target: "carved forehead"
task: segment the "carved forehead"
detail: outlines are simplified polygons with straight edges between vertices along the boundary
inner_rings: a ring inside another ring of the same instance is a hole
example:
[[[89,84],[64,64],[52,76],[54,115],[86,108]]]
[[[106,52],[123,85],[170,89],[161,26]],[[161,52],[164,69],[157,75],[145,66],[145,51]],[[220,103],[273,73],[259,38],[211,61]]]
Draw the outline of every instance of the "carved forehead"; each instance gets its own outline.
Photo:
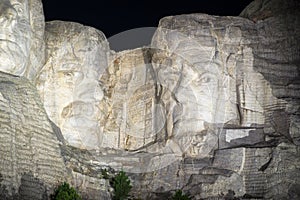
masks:
[[[29,19],[30,20],[30,24],[35,30],[35,27],[39,27],[40,29],[40,24],[44,24],[44,20],[42,3],[41,0],[1,0],[0,3],[0,8],[2,3],[7,4],[13,7],[19,16],[20,18],[25,17]],[[39,32],[41,32],[41,30],[36,30]],[[1,12],[0,14],[1,16]]]
[[[5,14],[5,9],[10,8],[16,8],[18,5],[18,7],[22,7],[22,9],[15,9],[16,12],[21,12],[19,11],[23,12],[24,9],[28,10],[28,4],[27,0],[1,0],[0,3],[0,14],[1,16],[4,12]]]
[[[17,3],[24,4],[28,4],[28,0],[8,0],[12,3],[10,4]]]
[[[47,48],[49,53],[53,53],[55,51],[59,48],[74,48],[73,50],[78,52],[78,51],[82,52],[90,50],[97,47],[108,48],[107,42],[105,37],[103,33],[95,29],[90,27],[86,27],[80,24],[72,22],[53,21],[46,23],[46,32]]]
[[[12,6],[16,9],[16,11],[20,16],[20,14],[27,15],[28,15],[29,18],[29,13],[30,9],[29,8],[29,4],[28,0],[8,0]]]
[[[24,5],[28,5],[28,0],[1,0],[0,3],[1,4],[9,4],[13,5],[17,3],[17,4]]]

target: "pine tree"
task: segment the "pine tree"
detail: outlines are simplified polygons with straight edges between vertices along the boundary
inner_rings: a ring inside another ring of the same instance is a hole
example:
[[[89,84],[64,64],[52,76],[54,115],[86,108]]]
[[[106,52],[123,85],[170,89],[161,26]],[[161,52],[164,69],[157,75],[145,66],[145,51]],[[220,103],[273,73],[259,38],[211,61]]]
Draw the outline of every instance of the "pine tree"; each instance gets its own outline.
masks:
[[[124,171],[120,171],[115,177],[113,180],[113,187],[115,192],[114,193],[114,200],[125,200],[127,199],[129,195],[128,195],[132,187],[130,184],[130,181]]]

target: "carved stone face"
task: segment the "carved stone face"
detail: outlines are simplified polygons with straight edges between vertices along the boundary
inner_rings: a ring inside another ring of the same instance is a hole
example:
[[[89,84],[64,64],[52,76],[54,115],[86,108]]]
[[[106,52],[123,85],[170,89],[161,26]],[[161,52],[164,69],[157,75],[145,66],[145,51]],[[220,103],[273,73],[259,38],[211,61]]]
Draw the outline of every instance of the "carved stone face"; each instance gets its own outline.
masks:
[[[65,54],[61,54],[57,61],[60,65],[60,66],[55,73],[56,79],[61,87],[57,91],[61,99],[60,101],[64,103],[65,107],[59,110],[60,116],[62,120],[62,131],[68,141],[77,143],[76,139],[80,139],[84,146],[94,146],[98,144],[100,130],[98,125],[97,116],[100,112],[97,105],[104,95],[98,83],[100,60],[97,59],[97,54],[101,52],[93,47],[89,46],[86,38],[81,38],[80,41],[72,41],[73,46],[65,46]],[[74,135],[74,134],[78,134],[78,138]],[[88,49],[90,48],[94,49],[91,51]],[[94,62],[90,62],[91,58]],[[94,55],[96,59],[93,59]],[[66,105],[67,101],[69,105]]]
[[[173,101],[173,108],[168,108],[170,113],[168,120],[172,122],[172,127],[169,131],[168,135],[172,136],[176,141],[179,146],[181,152],[190,156],[199,156],[200,153],[204,157],[209,154],[210,150],[202,148],[207,144],[206,140],[216,140],[216,137],[208,131],[206,125],[207,123],[212,124],[218,122],[217,115],[219,109],[219,96],[223,94],[221,87],[219,87],[221,80],[220,66],[215,62],[198,62],[197,64],[193,65],[178,56],[174,56],[170,66],[165,65],[163,64],[161,69],[158,72],[158,77],[159,81],[168,92],[171,93],[169,100]],[[171,102],[165,102],[165,105],[172,104]]]
[[[90,149],[97,148],[100,143],[101,129],[100,131],[99,120],[101,113],[98,106],[100,101],[103,97],[103,93],[98,81],[100,74],[105,68],[107,63],[106,58],[106,53],[103,49],[107,45],[100,38],[97,31],[82,27],[77,27],[84,29],[75,34],[70,32],[70,35],[60,36],[59,43],[55,39],[55,34],[48,34],[48,45],[53,47],[51,55],[40,77],[40,91],[43,90],[44,100],[45,107],[49,114],[51,119],[60,127],[64,136],[68,143],[74,146]],[[52,27],[50,26],[49,32],[53,31],[59,31],[59,28],[64,29],[70,29],[74,28],[74,32],[78,31],[73,23],[69,26],[62,24],[56,27],[54,22]],[[101,42],[105,44],[104,47],[102,46]]]
[[[195,157],[209,157],[217,143],[217,136],[214,125],[226,122],[226,103],[227,99],[226,88],[229,88],[223,83],[226,76],[224,72],[225,68],[222,64],[221,60],[215,55],[215,48],[210,38],[206,38],[207,42],[203,43],[185,35],[175,31],[164,30],[165,34],[166,41],[168,46],[169,55],[167,59],[165,57],[166,51],[161,50],[156,53],[154,60],[156,68],[158,72],[158,81],[164,89],[166,98],[163,97],[168,115],[167,130],[169,137],[173,141],[169,143],[176,154],[183,154]],[[157,46],[158,50],[161,47]],[[179,146],[174,145],[175,143]]]
[[[194,124],[195,120],[199,124],[199,121],[211,123],[215,123],[215,114],[217,109],[219,109],[217,103],[218,96],[220,91],[218,86],[220,75],[217,63],[198,63],[197,66],[192,66],[184,65],[182,73],[184,74],[178,84],[178,87],[174,91],[175,96],[181,104],[182,108],[182,112],[180,115],[180,123],[184,123],[189,128],[188,124]],[[174,118],[178,118],[177,114]],[[194,130],[201,131],[196,129],[191,129]]]
[[[0,3],[0,61],[0,70],[11,74],[20,75],[24,74],[28,60],[30,49],[30,39],[32,32],[29,19],[29,9],[28,0],[1,0]]]

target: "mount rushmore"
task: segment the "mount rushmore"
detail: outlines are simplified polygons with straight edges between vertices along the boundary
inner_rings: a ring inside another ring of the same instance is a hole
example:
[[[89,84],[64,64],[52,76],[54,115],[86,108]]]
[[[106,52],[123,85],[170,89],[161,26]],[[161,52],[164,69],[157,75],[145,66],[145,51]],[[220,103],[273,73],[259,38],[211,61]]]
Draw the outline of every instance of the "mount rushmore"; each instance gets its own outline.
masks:
[[[300,37],[299,1],[294,0],[255,0],[238,16],[212,16],[204,14],[190,14],[164,17],[160,21],[149,46],[117,52],[111,50],[105,35],[99,30],[73,22],[55,21],[45,22],[41,0],[2,0],[0,4],[0,157],[0,199],[47,199],[59,183],[66,181],[77,189],[84,199],[111,199],[112,187],[101,173],[104,169],[111,173],[123,170],[127,173],[133,186],[131,196],[143,199],[165,199],[179,188],[194,199],[223,199],[233,191],[236,198],[251,199],[300,199],[300,193]]]

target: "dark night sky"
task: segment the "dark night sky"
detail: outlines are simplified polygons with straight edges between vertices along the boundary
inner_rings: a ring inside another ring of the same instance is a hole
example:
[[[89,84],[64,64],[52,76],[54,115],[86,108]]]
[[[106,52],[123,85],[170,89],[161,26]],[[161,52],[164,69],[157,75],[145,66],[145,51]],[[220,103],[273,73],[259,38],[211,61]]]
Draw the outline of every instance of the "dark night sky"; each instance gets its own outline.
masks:
[[[44,10],[46,21],[57,20],[72,21],[91,26],[101,30],[108,37],[126,30],[142,27],[154,27],[158,25],[159,19],[165,16],[172,15],[196,13],[204,13],[213,15],[228,16],[236,16],[253,0],[183,0],[179,1],[161,0],[123,0],[119,1],[111,0],[43,0]]]
[[[160,19],[166,16],[183,14],[200,13],[204,13],[212,15],[227,16],[238,16],[240,13],[252,0],[183,0],[179,1],[173,0],[124,0],[120,1],[112,0],[43,0],[44,12],[46,21],[56,20],[71,21],[80,23],[84,25],[91,26],[102,31],[108,39],[111,49],[117,51],[128,49],[132,49],[150,44],[153,35],[158,24]],[[141,27],[152,27],[147,29]]]

